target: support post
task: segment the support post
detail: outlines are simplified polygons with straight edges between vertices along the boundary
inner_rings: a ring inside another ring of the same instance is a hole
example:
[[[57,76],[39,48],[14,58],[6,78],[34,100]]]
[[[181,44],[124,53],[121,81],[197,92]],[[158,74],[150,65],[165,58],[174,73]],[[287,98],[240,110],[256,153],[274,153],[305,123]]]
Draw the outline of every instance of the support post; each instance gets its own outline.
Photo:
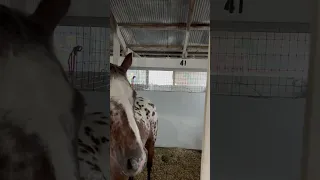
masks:
[[[119,44],[118,38],[116,34],[117,33],[113,33],[113,63],[117,65],[119,65],[120,54],[120,50],[121,46],[120,48],[120,42]]]
[[[312,4],[313,12],[312,16],[313,20],[311,26],[311,42],[309,66],[307,98],[306,102],[305,117],[304,127],[303,142],[303,151],[301,163],[301,180],[320,180],[320,170],[319,172],[320,163],[320,110],[319,112],[320,106],[320,4],[319,0],[313,0]]]
[[[210,46],[209,47],[208,52],[209,50],[208,57],[208,63],[207,76],[206,95],[205,99],[204,124],[204,129],[202,141],[202,149],[201,166],[201,170],[200,179],[203,180],[210,180]],[[209,45],[210,45],[210,36],[209,38]]]

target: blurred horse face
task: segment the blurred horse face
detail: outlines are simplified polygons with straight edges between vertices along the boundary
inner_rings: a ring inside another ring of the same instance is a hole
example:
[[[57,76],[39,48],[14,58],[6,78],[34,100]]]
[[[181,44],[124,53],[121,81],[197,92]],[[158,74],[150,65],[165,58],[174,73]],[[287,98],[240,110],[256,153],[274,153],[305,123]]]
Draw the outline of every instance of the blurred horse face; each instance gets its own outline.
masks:
[[[126,72],[130,67],[132,63],[132,54],[128,54],[125,58],[121,66],[110,64],[110,108],[111,130],[111,139],[110,141],[111,155],[118,165],[122,173],[128,176],[133,176],[141,172],[145,164],[146,160],[146,154],[143,147],[141,139],[139,130],[134,117],[133,108],[133,104],[136,96],[136,92],[132,88],[126,76]]]

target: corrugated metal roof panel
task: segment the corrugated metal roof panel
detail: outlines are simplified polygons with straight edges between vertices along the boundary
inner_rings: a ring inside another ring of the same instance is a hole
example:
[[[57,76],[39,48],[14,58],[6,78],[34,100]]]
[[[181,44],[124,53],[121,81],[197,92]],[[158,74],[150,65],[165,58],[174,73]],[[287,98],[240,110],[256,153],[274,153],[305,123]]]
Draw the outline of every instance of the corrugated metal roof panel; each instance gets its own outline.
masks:
[[[192,22],[195,23],[210,23],[210,0],[197,0],[195,6],[195,8],[193,20]]]
[[[174,30],[168,31],[155,30],[135,29],[120,28],[122,34],[127,44],[142,45],[182,45],[185,35],[183,31]]]
[[[205,31],[196,30],[192,31],[190,33],[189,45],[205,45],[209,43],[209,31]]]
[[[118,23],[185,23],[187,19],[188,9],[189,6],[188,1],[182,0],[136,0],[132,1],[124,0],[111,0],[111,7],[113,14],[115,18]]]

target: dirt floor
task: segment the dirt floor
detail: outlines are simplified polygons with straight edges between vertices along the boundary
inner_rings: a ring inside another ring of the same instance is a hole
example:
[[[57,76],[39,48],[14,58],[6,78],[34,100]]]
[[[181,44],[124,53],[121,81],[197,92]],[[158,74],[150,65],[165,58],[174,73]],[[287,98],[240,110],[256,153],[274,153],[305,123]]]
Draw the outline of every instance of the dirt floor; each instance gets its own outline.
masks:
[[[200,151],[193,150],[189,150],[178,148],[155,148],[155,157],[153,163],[151,179],[154,180],[200,180],[201,155]],[[147,168],[145,168],[145,171],[133,178],[136,180],[147,180]]]

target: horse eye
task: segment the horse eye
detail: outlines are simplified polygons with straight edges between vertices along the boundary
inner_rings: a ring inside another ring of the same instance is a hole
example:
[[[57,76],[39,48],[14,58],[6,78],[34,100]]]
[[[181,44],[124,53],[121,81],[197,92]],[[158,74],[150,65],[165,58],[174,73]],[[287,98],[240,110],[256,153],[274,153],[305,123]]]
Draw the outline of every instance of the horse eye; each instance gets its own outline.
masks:
[[[117,111],[110,111],[111,116],[118,116],[119,114],[119,112]]]

